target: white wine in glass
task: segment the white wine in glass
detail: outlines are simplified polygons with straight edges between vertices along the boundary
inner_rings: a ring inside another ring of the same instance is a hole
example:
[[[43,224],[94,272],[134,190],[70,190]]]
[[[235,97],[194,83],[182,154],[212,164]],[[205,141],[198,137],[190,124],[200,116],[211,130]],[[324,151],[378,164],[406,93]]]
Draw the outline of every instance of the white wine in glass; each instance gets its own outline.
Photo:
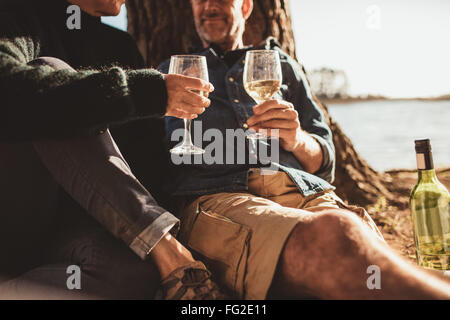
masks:
[[[249,96],[253,98],[258,105],[272,98],[276,92],[280,90],[282,79],[282,74],[281,65],[278,52],[273,50],[249,50],[246,54],[245,64],[243,78],[244,87]],[[247,138],[252,139],[256,139],[267,138],[264,134],[255,132],[247,135]]]
[[[205,56],[187,55],[175,55],[171,57],[169,69],[169,74],[178,74],[198,78],[209,82],[207,63]],[[206,151],[201,148],[194,145],[191,138],[191,119],[184,119],[185,129],[182,143],[170,150],[171,153],[180,155],[191,154],[202,154]],[[207,96],[207,93],[197,91],[196,89],[191,91],[200,95]]]

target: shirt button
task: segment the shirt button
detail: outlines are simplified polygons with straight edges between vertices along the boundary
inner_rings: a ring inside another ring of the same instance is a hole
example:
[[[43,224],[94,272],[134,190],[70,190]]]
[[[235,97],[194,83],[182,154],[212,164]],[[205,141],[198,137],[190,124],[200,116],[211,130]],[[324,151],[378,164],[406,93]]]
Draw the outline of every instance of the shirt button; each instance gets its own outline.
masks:
[[[236,103],[239,103],[239,100],[238,99],[234,99],[235,104]]]
[[[245,123],[243,126],[243,128],[247,129],[248,127],[249,126]]]
[[[234,82],[234,78],[233,77],[229,77],[229,81],[232,82]]]

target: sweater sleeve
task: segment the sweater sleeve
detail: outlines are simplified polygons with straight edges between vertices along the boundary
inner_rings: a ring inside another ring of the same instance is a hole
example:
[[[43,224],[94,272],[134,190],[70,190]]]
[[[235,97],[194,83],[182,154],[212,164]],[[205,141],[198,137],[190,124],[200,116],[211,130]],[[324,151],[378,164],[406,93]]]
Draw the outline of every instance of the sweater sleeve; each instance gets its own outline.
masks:
[[[112,124],[150,117],[161,117],[165,112],[167,101],[167,92],[163,75],[157,71],[148,69],[136,70],[126,70],[116,67],[101,71],[95,70],[55,70],[48,65],[30,66],[29,62],[40,56],[40,42],[36,36],[18,28],[13,22],[3,16],[0,23],[0,141],[23,141],[44,138],[62,138],[96,134],[98,130]]]

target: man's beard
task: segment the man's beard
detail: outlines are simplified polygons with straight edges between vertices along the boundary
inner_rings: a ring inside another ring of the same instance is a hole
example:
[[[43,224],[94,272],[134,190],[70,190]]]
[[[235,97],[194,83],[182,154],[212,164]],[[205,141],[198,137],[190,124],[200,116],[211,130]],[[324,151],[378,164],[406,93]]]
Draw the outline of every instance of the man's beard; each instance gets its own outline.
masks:
[[[224,30],[225,31],[218,33],[213,34],[215,35],[211,35],[210,33],[203,31],[203,38],[209,43],[221,43],[226,42],[229,37],[229,36],[228,32]]]

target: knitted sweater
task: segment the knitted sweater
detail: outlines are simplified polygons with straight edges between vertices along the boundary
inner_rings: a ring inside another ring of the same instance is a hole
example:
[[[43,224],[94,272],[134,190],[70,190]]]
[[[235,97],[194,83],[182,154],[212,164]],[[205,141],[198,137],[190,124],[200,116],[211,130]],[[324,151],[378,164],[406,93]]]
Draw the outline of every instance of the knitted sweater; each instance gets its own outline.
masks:
[[[143,68],[144,64],[133,40],[128,34],[102,24],[99,19],[83,13],[81,19],[81,30],[68,30],[66,22],[70,15],[65,12],[69,4],[62,0],[15,0],[9,1],[1,0],[0,10],[0,141],[22,141],[44,138],[60,138],[90,134],[94,134],[106,125],[120,123],[151,117],[161,117],[165,112],[167,97],[165,83],[160,73],[154,70],[127,70],[127,68]],[[50,56],[60,58],[79,71],[77,72],[67,70],[55,71],[49,66],[30,67],[26,64],[40,56]]]
[[[82,13],[80,30],[68,30],[66,23],[70,15],[66,11],[69,4],[63,0],[0,0],[0,142],[16,142],[47,138],[56,139],[96,134],[109,125],[114,139],[136,176],[158,201],[164,196],[160,187],[167,161],[163,140],[165,134],[163,116],[167,102],[167,92],[162,75],[155,70],[147,69],[134,41],[129,34],[105,25],[98,18]],[[26,64],[34,59],[45,56],[55,57],[63,60],[77,70],[77,72],[67,70],[55,71],[47,66],[32,67]]]

